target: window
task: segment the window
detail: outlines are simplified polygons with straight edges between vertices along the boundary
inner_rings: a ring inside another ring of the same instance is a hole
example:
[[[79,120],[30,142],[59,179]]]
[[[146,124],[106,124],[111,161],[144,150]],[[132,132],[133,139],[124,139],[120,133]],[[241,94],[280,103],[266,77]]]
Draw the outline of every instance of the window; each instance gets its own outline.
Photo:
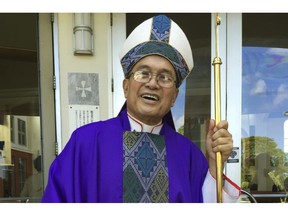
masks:
[[[18,144],[24,146],[26,146],[26,122],[20,119],[19,118],[17,122],[18,124]]]
[[[27,170],[26,171],[27,164],[27,160],[25,158],[19,157],[18,160],[18,169],[19,183],[19,187],[21,190],[21,192],[23,188],[25,183],[26,176]]]
[[[285,122],[287,122],[288,100],[288,78],[287,74],[288,66],[288,31],[285,27],[287,24],[288,14],[243,14],[242,25],[243,36],[242,51],[242,172],[242,186],[251,192],[257,198],[258,202],[287,202],[287,194],[288,168],[287,163],[288,159],[287,155],[288,151],[285,145],[287,135],[284,134],[285,128]]]
[[[14,120],[14,116],[11,115],[10,118],[10,139],[12,143],[15,143],[15,131]]]
[[[38,15],[26,13],[0,13],[0,29],[6,29],[1,33],[0,42],[0,67],[1,75],[0,98],[0,141],[5,144],[3,149],[0,149],[1,153],[0,162],[0,202],[18,202],[20,201],[39,202],[41,196],[42,190],[38,190],[42,184],[42,172],[38,172],[33,165],[34,160],[42,153],[40,133],[39,86],[38,51]],[[31,176],[37,176],[37,180],[33,181],[31,190],[37,188],[38,194],[24,193],[23,190],[25,184]],[[19,34],[21,34],[21,38],[18,38]]]

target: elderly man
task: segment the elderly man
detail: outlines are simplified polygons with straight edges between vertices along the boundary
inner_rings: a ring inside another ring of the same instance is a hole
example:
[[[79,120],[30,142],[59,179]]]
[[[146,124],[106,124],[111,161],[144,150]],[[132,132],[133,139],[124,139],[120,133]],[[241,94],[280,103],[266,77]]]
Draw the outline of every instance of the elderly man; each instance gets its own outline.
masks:
[[[193,67],[192,52],[187,38],[179,26],[166,16],[160,15],[149,19],[140,24],[128,37],[120,54],[121,62],[125,76],[123,83],[123,88],[126,101],[122,109],[117,117],[83,126],[75,130],[65,148],[52,164],[50,169],[49,180],[42,201],[47,202],[216,202],[216,171],[215,152],[221,151],[224,163],[227,159],[233,147],[232,135],[228,132],[228,125],[227,121],[222,121],[217,125],[211,120],[207,138],[207,159],[203,154],[190,140],[175,131],[170,109],[173,105],[178,95],[178,88],[191,71]],[[235,201],[239,195],[239,187],[226,177],[223,192],[224,202]]]

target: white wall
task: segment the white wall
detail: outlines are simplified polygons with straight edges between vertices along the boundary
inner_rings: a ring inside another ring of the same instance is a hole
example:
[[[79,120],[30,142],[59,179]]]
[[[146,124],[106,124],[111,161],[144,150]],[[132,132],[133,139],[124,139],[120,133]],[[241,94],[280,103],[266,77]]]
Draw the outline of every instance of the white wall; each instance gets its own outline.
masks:
[[[68,96],[68,73],[97,73],[99,78],[99,96],[100,116],[99,120],[103,120],[112,116],[112,95],[111,90],[112,68],[111,58],[112,54],[111,45],[111,37],[110,14],[104,13],[99,13],[93,14],[94,50],[94,56],[75,56],[73,52],[73,13],[61,13],[57,15],[57,28],[58,34],[56,39],[58,48],[58,66],[56,69],[56,73],[59,77],[60,115],[58,115],[61,128],[61,138],[58,137],[59,151],[61,151],[64,147],[71,135],[70,130],[71,119],[69,119],[69,112],[68,107],[69,103]]]

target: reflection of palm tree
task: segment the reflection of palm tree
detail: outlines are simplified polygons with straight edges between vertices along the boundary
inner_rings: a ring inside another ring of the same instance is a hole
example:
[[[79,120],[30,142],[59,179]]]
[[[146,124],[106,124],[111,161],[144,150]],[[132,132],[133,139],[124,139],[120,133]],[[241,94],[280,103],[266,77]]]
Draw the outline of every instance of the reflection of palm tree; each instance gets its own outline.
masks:
[[[287,195],[288,197],[287,189],[285,184],[285,180],[286,181],[288,180],[287,176],[284,175],[286,174],[280,173],[276,173],[272,171],[271,170],[268,174],[269,176],[277,187],[278,190],[280,191],[284,191],[286,195],[284,198],[280,198],[280,199],[282,203],[286,203],[287,197],[288,199]]]

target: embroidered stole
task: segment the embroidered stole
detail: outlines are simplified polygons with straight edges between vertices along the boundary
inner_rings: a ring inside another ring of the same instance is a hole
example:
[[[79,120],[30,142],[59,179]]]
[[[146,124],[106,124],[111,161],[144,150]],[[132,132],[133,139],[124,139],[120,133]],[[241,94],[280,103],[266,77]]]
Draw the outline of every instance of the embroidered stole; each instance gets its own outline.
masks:
[[[124,144],[123,145],[123,202],[128,203],[150,202],[155,203],[162,203],[169,202],[169,195],[168,172],[166,154],[166,148],[164,136],[143,132],[125,131],[123,135]]]

